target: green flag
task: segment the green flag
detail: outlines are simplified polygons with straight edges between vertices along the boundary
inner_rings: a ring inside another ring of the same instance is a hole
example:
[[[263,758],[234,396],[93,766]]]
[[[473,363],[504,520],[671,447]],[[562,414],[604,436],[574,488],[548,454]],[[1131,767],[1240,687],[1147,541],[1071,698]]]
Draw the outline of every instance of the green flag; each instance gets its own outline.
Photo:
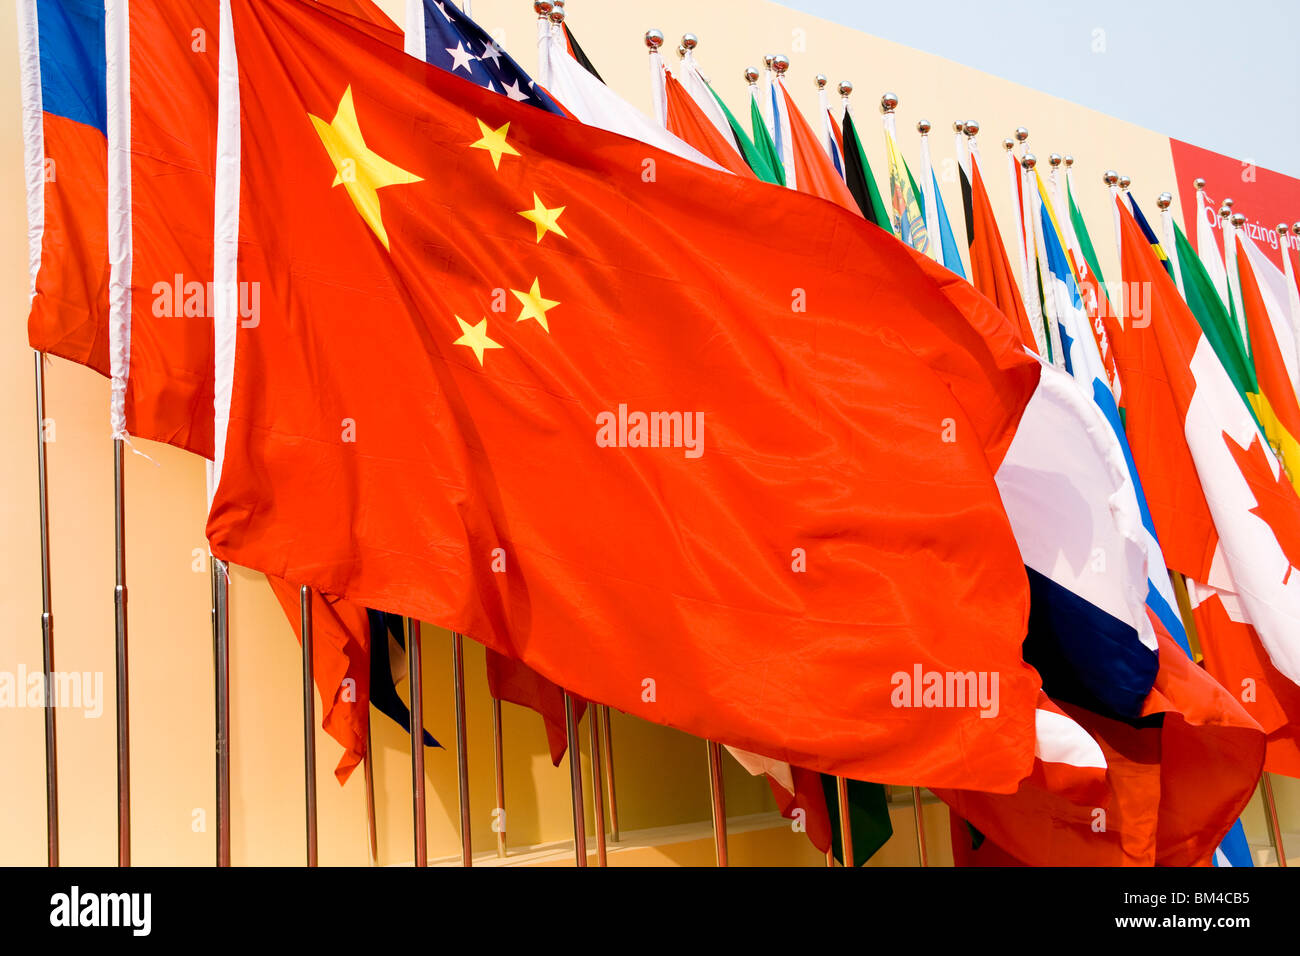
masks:
[[[1081,250],[1091,274],[1096,278],[1098,284],[1104,288],[1104,278],[1099,266],[1095,250],[1090,238],[1084,219],[1074,199],[1067,177],[1066,187],[1070,219]]]
[[[845,178],[848,186],[865,218],[886,231],[892,233],[891,217],[879,192],[875,178],[868,161],[851,114],[846,109],[843,119],[842,128],[844,143]]]
[[[769,132],[756,99],[751,94],[751,123],[753,130],[753,142],[756,152],[762,155],[764,162],[777,178],[772,181],[784,186],[786,182],[782,159],[777,153],[775,145]]]
[[[883,785],[848,779],[849,817],[855,867],[863,865],[893,836],[892,822]],[[836,859],[843,863],[840,820],[836,777],[822,774],[822,783],[832,831],[832,847]]]
[[[744,159],[758,178],[766,182],[784,185],[784,177],[779,163],[773,168],[770,159],[775,153],[774,147],[766,154],[758,148],[718,94],[710,86],[709,89],[724,113]]]
[[[1236,321],[1225,307],[1204,266],[1179,226],[1174,222],[1176,249],[1181,273],[1185,300],[1242,398],[1254,413],[1254,406],[1247,396],[1259,394],[1259,385]]]

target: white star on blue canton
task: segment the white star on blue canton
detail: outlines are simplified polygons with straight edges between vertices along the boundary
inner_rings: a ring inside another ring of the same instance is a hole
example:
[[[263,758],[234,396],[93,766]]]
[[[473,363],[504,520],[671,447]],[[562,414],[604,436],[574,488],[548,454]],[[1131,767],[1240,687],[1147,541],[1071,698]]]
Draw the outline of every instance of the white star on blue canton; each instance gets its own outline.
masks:
[[[446,51],[451,57],[453,61],[451,71],[453,72],[458,68],[463,67],[467,73],[472,74],[471,61],[479,59],[463,47],[465,44],[458,42],[456,49],[447,48]]]
[[[498,70],[501,68],[500,57],[503,51],[494,41],[489,40],[485,45],[485,49],[481,55],[481,59],[486,60],[491,59],[494,63]]]
[[[447,12],[443,2],[435,2],[435,5],[448,23],[452,23],[452,17]]]
[[[524,102],[530,99],[530,95],[521,90],[518,80],[510,84],[503,84],[503,92],[512,100],[518,102]]]

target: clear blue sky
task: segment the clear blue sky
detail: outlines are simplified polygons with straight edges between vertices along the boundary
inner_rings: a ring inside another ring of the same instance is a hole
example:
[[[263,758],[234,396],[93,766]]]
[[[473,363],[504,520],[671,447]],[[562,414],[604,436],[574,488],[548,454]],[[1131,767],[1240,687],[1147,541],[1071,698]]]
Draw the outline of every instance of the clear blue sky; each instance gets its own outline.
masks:
[[[1192,143],[1300,178],[1300,0],[945,0],[893,0],[777,0],[784,5],[988,72]],[[1097,39],[1104,39],[1104,52],[1093,52]]]

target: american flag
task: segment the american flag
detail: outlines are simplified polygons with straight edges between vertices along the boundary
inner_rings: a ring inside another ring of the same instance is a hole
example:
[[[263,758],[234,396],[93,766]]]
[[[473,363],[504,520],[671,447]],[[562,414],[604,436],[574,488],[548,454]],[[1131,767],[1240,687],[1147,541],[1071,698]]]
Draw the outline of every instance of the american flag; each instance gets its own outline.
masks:
[[[493,38],[450,0],[418,0],[410,4],[416,26],[407,36],[407,52],[420,57],[428,63],[509,98],[557,114],[564,113],[545,90],[537,86],[521,67],[496,42]]]

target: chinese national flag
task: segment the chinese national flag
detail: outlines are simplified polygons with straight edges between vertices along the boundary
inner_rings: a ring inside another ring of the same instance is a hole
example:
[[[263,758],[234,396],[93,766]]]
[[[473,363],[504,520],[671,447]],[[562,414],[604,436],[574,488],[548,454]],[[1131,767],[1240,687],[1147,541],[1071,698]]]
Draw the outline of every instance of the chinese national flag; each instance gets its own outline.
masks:
[[[993,479],[1039,373],[1010,322],[967,284],[838,206],[691,163],[622,137],[539,112],[418,62],[294,0],[236,0],[230,6],[237,69],[225,63],[217,219],[229,230],[217,247],[217,282],[258,283],[262,314],[255,329],[224,309],[217,319],[218,482],[207,533],[218,556],[366,606],[382,607],[466,634],[578,694],[643,718],[829,774],[1011,792],[1032,767],[1038,675],[1020,659],[1028,607],[1028,581]],[[895,677],[980,671],[998,678],[997,713],[897,696]]]

